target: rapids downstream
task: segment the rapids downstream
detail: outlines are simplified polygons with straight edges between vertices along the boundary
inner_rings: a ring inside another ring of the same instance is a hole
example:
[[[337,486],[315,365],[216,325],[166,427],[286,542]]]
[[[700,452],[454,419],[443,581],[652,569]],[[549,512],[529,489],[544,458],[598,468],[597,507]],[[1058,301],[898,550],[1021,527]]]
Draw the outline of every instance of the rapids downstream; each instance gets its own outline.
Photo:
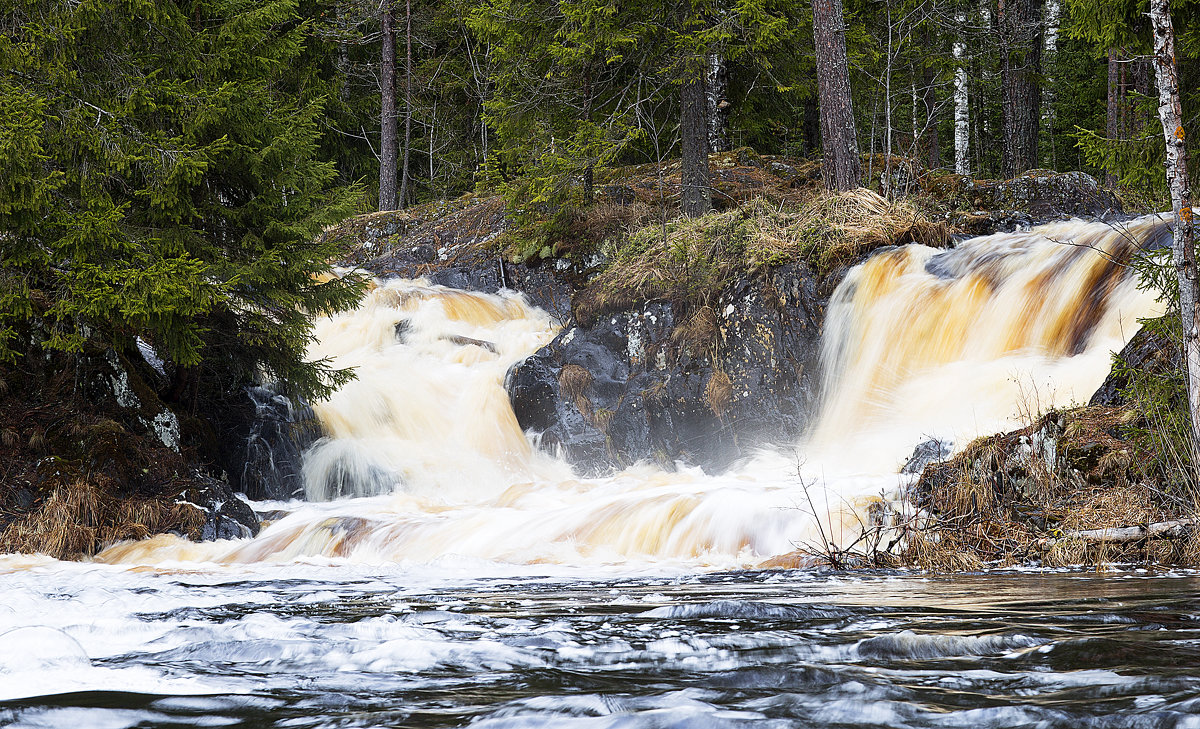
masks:
[[[317,321],[311,356],[356,369],[357,379],[314,409],[326,434],[304,454],[305,501],[254,504],[272,520],[255,539],[197,544],[169,535],[111,546],[90,563],[64,563],[34,556],[0,556],[0,726],[492,727],[975,726],[1200,726],[1200,600],[1193,575],[1005,573],[932,579],[916,575],[754,571],[768,559],[797,549],[853,541],[872,503],[907,510],[899,496],[915,477],[897,473],[916,444],[931,438],[963,445],[975,436],[1014,427],[1051,406],[1086,401],[1108,371],[1111,357],[1159,307],[1153,294],[1139,289],[1126,264],[1137,249],[1162,234],[1161,220],[1147,217],[1119,228],[1076,221],[968,240],[948,252],[912,245],[880,253],[850,272],[830,300],[822,343],[823,403],[813,431],[794,447],[765,451],[722,475],[641,465],[604,478],[582,478],[518,426],[502,384],[507,370],[556,336],[553,320],[515,294],[483,295],[401,280],[380,281],[356,311]]]

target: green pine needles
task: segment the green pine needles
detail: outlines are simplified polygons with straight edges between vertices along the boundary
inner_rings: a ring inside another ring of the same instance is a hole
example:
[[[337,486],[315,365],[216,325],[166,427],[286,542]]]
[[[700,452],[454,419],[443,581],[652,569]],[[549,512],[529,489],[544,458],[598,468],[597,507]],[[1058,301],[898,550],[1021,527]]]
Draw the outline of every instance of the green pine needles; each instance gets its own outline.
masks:
[[[77,354],[100,346],[129,351],[137,336],[150,343],[173,368],[176,379],[217,381],[227,389],[258,378],[281,381],[296,393],[320,397],[348,376],[321,363],[304,362],[311,313],[344,309],[356,303],[361,291],[355,279],[320,280],[337,249],[315,238],[322,226],[345,217],[362,193],[357,187],[336,187],[334,166],[318,158],[324,100],[320,88],[308,83],[295,62],[305,51],[307,23],[299,18],[296,0],[83,1],[15,0],[0,16],[0,294],[0,362],[16,364],[39,352]]]

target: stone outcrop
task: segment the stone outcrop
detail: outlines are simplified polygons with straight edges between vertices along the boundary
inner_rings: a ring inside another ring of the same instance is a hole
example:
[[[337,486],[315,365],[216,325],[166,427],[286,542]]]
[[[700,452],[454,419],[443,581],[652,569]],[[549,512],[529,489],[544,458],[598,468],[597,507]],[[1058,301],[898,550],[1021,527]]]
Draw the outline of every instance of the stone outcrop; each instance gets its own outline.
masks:
[[[568,459],[592,474],[650,459],[670,469],[678,461],[719,470],[768,440],[798,437],[807,423],[817,394],[816,361],[823,306],[816,293],[816,277],[802,262],[780,266],[758,277],[746,277],[727,287],[715,304],[700,309],[681,322],[669,302],[649,302],[636,309],[607,315],[590,326],[569,326],[549,345],[511,370],[506,382],[518,420],[524,428],[542,432],[543,446],[561,449]]]
[[[1112,192],[1103,188],[1093,176],[1080,172],[1059,173],[1051,170],[1033,170],[1010,180],[977,180],[965,175],[929,175],[921,181],[923,192],[956,208],[950,215],[950,222],[967,233],[981,235],[1023,227],[1060,218],[1087,217],[1105,219],[1123,214],[1122,204]]]
[[[1123,392],[1129,385],[1130,372],[1136,370],[1151,376],[1182,372],[1183,368],[1182,350],[1179,344],[1171,340],[1164,332],[1164,327],[1143,326],[1125,346],[1117,356],[1118,365],[1113,369],[1089,401],[1090,405],[1123,406],[1127,403]]]

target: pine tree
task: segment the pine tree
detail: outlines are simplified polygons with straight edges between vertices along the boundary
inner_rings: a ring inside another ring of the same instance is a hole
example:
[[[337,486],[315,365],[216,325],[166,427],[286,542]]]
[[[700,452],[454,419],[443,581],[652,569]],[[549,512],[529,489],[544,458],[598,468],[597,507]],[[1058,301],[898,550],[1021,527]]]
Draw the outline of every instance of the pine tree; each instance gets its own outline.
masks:
[[[845,39],[845,23],[841,0],[815,0],[813,6],[817,72],[820,95],[821,133],[825,159],[823,173],[826,187],[833,190],[850,190],[860,185],[861,170],[852,103]]]

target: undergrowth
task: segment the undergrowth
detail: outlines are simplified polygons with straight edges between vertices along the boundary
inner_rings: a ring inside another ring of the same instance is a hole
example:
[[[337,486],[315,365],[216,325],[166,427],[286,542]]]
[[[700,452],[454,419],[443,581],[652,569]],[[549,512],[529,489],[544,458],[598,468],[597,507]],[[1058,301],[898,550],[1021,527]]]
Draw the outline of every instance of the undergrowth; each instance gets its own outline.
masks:
[[[720,292],[737,276],[750,274],[762,268],[798,261],[808,264],[821,276],[854,262],[876,247],[916,242],[937,246],[949,244],[950,232],[945,224],[912,200],[888,201],[870,190],[860,189],[838,194],[816,194],[791,207],[773,204],[765,199],[748,202],[738,208],[693,219],[683,218],[648,224],[622,239],[610,239],[600,250],[608,260],[607,268],[578,293],[573,304],[576,320],[585,325],[606,314],[652,300],[669,301],[687,315],[713,305]]]

